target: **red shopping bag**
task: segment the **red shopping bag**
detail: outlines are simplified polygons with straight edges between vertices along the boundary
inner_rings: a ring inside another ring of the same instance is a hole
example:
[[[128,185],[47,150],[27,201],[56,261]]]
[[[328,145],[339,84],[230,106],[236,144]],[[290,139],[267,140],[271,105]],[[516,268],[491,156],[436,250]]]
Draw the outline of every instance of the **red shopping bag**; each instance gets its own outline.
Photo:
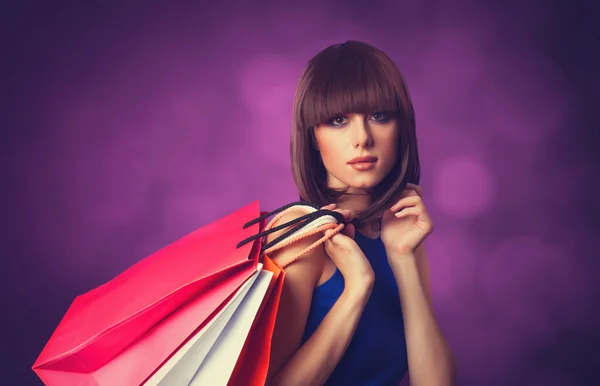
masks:
[[[32,368],[46,385],[139,385],[196,329],[208,320],[241,285],[256,271],[260,249],[259,241],[236,248],[239,241],[258,233],[262,224],[257,224],[244,229],[244,224],[260,215],[258,201],[247,206],[180,239],[139,262],[105,284],[75,299],[36,361]],[[190,301],[196,302],[196,307],[179,308]],[[175,313],[178,317],[166,317]]]
[[[146,383],[182,385],[203,384],[201,380],[219,368],[219,364],[231,359],[221,349],[236,346],[242,353],[260,346],[262,352],[270,347],[271,324],[262,329],[256,324],[259,320],[275,318],[282,277],[267,258],[258,263],[262,250],[259,236],[264,227],[264,218],[250,226],[243,226],[259,215],[258,201],[188,235],[144,259],[104,285],[76,298],[32,368],[46,385],[138,385]],[[269,359],[252,374],[236,372],[244,376],[265,377]],[[225,385],[236,363],[246,363],[238,353],[233,358],[230,374],[220,373]],[[178,367],[177,371],[165,370],[171,378],[155,377],[170,364]],[[290,239],[297,238],[301,224],[284,236]],[[259,330],[266,338],[256,341],[252,335]],[[254,238],[254,242],[240,246],[237,242]],[[165,380],[174,379],[176,383],[169,383]]]

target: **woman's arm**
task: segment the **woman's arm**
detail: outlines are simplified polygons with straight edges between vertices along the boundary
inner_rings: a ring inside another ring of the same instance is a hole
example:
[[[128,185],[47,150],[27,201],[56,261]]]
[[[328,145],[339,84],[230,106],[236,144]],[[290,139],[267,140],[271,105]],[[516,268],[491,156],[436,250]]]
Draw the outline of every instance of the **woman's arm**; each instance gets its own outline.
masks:
[[[455,379],[455,367],[453,355],[437,323],[430,300],[429,275],[429,268],[423,243],[416,251],[414,255],[408,256],[387,256],[397,282],[401,299],[407,346],[410,380],[411,386],[447,386],[454,385]]]
[[[268,380],[267,385],[320,385],[324,384],[339,362],[351,339],[370,293],[370,285],[357,285],[347,287],[312,336],[301,346],[301,341],[305,328],[313,291],[322,274],[327,255],[322,245],[286,267],[285,278],[273,338]],[[319,239],[323,235],[315,235],[296,242],[273,253],[270,257],[279,263],[285,263],[296,254]],[[281,219],[281,223],[285,223],[296,217],[293,213]],[[284,230],[270,235],[267,240],[276,238]]]

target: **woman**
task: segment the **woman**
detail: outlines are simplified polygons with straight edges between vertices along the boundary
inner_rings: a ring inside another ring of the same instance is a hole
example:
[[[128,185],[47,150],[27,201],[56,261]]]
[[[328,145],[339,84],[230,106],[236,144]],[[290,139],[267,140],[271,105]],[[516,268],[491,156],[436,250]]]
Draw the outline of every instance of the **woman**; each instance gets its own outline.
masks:
[[[310,61],[298,84],[294,105],[291,144],[293,175],[302,200],[342,212],[349,223],[344,230],[288,267],[273,337],[268,385],[398,385],[408,371],[412,385],[453,385],[454,367],[451,352],[439,329],[431,305],[428,262],[422,241],[434,228],[420,196],[418,155],[413,108],[402,76],[388,56],[376,48],[362,42],[350,41],[326,48]],[[271,256],[275,261],[284,262],[322,236],[315,235],[281,249]],[[280,222],[284,223],[301,214],[288,213]],[[268,243],[286,230],[268,236]]]

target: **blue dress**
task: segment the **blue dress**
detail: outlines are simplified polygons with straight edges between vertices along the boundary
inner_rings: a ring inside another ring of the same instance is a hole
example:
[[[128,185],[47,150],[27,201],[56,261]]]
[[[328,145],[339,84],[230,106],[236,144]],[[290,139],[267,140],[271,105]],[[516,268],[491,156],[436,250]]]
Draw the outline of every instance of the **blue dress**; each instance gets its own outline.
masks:
[[[387,260],[385,249],[380,238],[371,239],[356,231],[355,240],[370,262],[375,274],[375,280],[371,295],[364,309],[355,332],[345,353],[325,385],[356,386],[398,386],[408,369],[407,353],[400,299],[396,282]],[[337,268],[333,276],[314,290],[306,327],[303,338],[303,343],[310,338],[344,290],[344,278]]]

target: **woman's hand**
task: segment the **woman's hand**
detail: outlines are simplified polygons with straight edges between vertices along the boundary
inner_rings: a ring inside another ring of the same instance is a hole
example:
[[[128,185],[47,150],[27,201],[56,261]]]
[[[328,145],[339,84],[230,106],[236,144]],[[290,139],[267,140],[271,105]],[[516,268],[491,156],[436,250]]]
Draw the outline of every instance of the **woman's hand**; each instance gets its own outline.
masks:
[[[370,289],[374,281],[374,272],[368,260],[360,248],[354,240],[355,230],[353,224],[346,224],[343,230],[329,238],[324,244],[325,251],[337,267],[340,272],[344,277],[347,288]],[[336,209],[336,203],[322,207],[321,209],[333,210],[343,214],[346,222],[348,222],[353,218],[349,210]],[[332,232],[332,230],[326,230],[324,235],[329,236]]]
[[[420,187],[413,184],[408,184],[397,203],[392,206],[389,211],[385,212],[382,219],[381,232],[381,238],[389,257],[390,255],[403,256],[414,255],[415,251],[423,241],[433,230],[433,224],[431,219],[422,200]]]

